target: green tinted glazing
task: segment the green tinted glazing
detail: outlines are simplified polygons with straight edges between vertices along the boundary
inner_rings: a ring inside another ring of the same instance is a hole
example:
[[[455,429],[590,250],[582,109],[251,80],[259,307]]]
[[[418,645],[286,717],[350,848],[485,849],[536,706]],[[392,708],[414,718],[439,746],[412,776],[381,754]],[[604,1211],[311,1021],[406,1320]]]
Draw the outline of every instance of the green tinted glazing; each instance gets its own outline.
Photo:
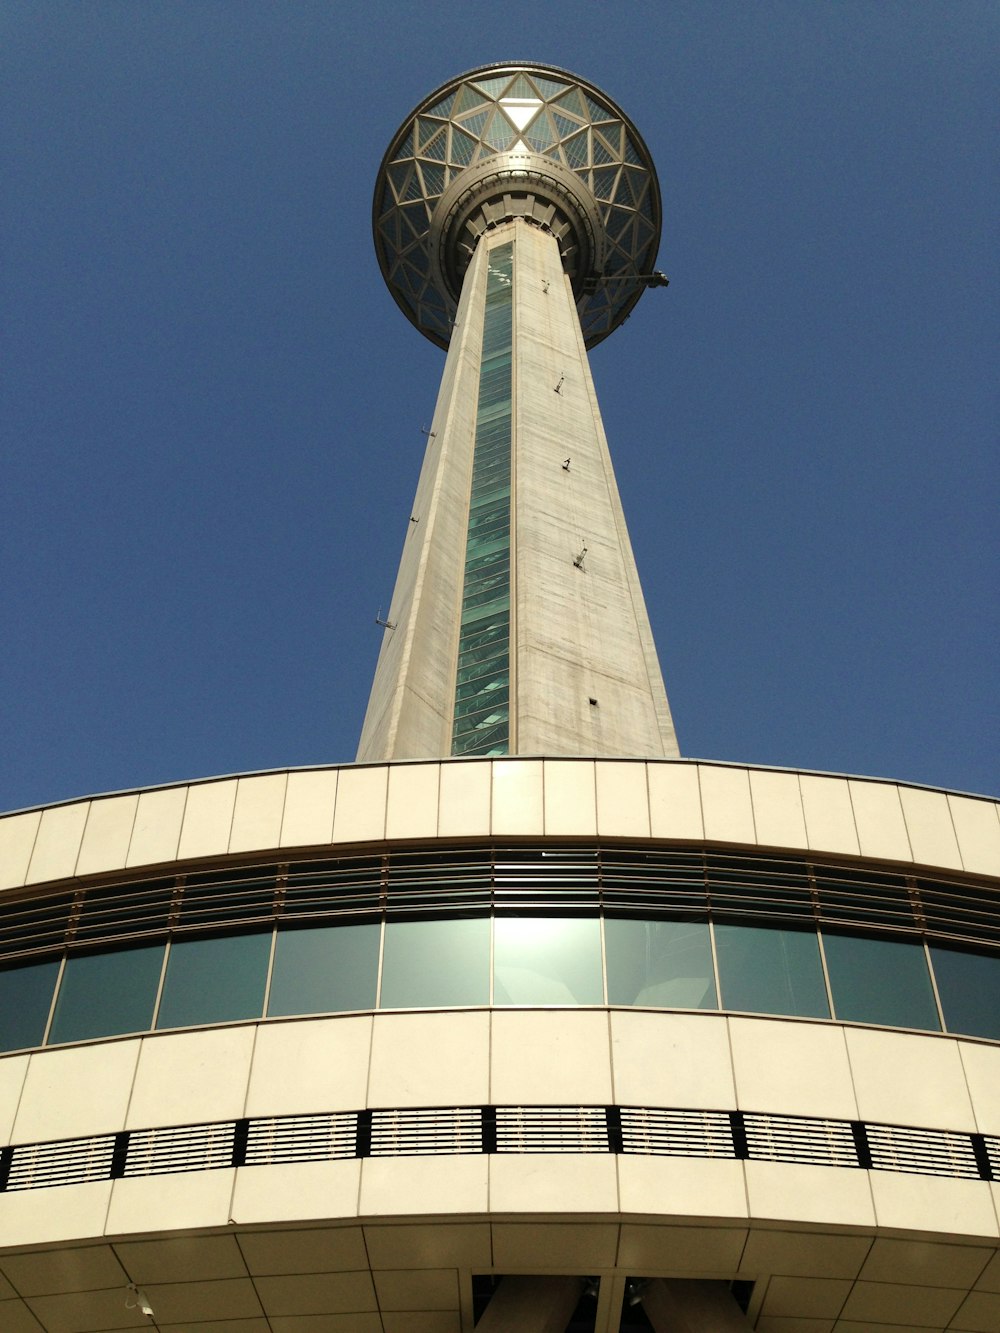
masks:
[[[605,945],[609,1003],[672,1008],[712,1009],[718,1007],[708,923],[693,921],[647,921],[631,918],[624,919],[608,918],[605,922]]]
[[[378,924],[322,926],[278,931],[267,1011],[268,1016],[337,1012],[372,1009],[375,1005],[380,928]]]
[[[494,924],[494,1004],[567,1005],[603,1003],[602,963],[599,918],[531,917],[498,917]]]
[[[816,934],[812,932],[716,923],[714,927],[723,1009],[826,1018],[830,1017]]]
[[[82,1040],[146,1030],[151,1028],[165,945],[159,943],[133,948],[68,957],[60,986],[49,1042],[54,1043]]]
[[[940,1028],[923,946],[918,943],[823,933],[823,943],[836,1017],[842,1020],[933,1030]]]
[[[156,1026],[160,1029],[259,1018],[262,1013],[271,937],[269,933],[178,940],[172,943]]]
[[[59,970],[59,961],[55,960],[4,969],[0,974],[0,1050],[14,1050],[41,1044],[51,1005],[53,990]]]
[[[980,955],[932,946],[931,957],[946,1028],[953,1032],[1000,1040],[1000,956]]]
[[[380,1008],[412,1008],[487,1004],[489,1000],[490,921],[488,917],[407,921],[390,920],[386,922]]]
[[[513,244],[498,245],[489,255],[469,518],[465,564],[452,745],[453,755],[507,754],[509,742],[510,519],[512,310]]]

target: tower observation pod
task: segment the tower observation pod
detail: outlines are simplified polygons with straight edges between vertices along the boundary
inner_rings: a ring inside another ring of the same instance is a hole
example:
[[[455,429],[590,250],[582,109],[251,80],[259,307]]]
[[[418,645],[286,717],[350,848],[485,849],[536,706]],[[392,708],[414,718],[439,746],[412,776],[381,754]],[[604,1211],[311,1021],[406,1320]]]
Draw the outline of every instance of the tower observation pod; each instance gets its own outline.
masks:
[[[373,210],[374,241],[385,282],[404,314],[448,354],[360,742],[358,761],[521,754],[678,757],[677,743],[588,364],[587,350],[618,328],[647,286],[666,281],[652,270],[660,237],[660,193],[649,151],[625,114],[597,87],[554,67],[524,63],[484,66],[449,82],[423,101],[395,134],[378,173]]]

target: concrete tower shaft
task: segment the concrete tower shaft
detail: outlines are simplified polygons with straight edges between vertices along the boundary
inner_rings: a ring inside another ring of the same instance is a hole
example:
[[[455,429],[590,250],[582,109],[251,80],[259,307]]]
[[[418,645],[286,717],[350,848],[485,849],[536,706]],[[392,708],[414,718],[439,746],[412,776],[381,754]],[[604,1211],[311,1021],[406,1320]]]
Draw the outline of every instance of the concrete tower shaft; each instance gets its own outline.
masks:
[[[482,236],[467,273],[367,713],[358,754],[361,761],[482,754],[678,756],[676,740],[593,386],[571,280],[564,270],[557,236],[525,219],[503,222]]]

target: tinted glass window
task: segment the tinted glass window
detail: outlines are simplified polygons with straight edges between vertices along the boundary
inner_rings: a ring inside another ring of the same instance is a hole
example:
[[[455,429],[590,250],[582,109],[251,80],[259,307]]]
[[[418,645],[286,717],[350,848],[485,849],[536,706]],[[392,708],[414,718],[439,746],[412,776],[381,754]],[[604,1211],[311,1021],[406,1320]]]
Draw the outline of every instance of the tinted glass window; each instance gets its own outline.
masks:
[[[646,1005],[655,1007],[709,1009],[717,1007],[716,991],[708,924],[695,921],[648,921],[610,918],[605,921],[605,947],[607,966],[609,1004]]]
[[[380,927],[375,923],[278,931],[268,1005],[268,1016],[370,1009],[375,1007]]]
[[[157,944],[69,957],[61,980],[49,1042],[56,1043],[148,1030],[151,1026],[164,953],[164,944]]]
[[[603,1004],[600,921],[595,918],[532,917],[498,917],[494,924],[494,1002],[499,1005]]]
[[[59,967],[58,961],[49,961],[0,970],[0,1049],[12,1050],[40,1044],[43,1038]]]
[[[157,1020],[157,1028],[208,1024],[261,1016],[271,938],[269,933],[227,937],[173,941],[169,954],[164,988]]]
[[[936,1030],[939,1024],[923,947],[916,943],[823,933],[823,940],[836,1017],[846,1020]]]
[[[946,1027],[953,1032],[1000,1040],[1000,955],[989,956],[933,947],[931,957]]]
[[[722,1007],[731,1010],[828,1018],[829,1011],[816,933],[717,923],[715,929]]]
[[[382,981],[380,1004],[381,1008],[406,1008],[489,1004],[489,917],[448,920],[388,921],[385,928]]]

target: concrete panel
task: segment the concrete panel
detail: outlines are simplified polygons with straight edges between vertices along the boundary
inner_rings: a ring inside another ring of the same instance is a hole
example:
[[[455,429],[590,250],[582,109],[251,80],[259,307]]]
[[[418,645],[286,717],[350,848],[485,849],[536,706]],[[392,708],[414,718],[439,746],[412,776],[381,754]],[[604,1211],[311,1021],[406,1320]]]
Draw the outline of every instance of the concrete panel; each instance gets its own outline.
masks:
[[[742,1218],[747,1216],[747,1204],[742,1162],[680,1157],[655,1157],[628,1154],[618,1158],[620,1209],[624,1215],[652,1214],[685,1217]]]
[[[526,836],[541,835],[544,830],[543,799],[543,766],[541,760],[495,760],[493,764],[492,807],[492,833],[497,836],[516,835]]]
[[[600,1011],[496,1011],[492,1015],[491,1069],[490,1100],[501,1105],[548,1104],[601,1104],[611,1100],[611,1081],[608,1015]]]
[[[268,1316],[343,1313],[374,1311],[377,1307],[371,1275],[366,1269],[354,1272],[283,1276],[278,1275],[258,1278],[255,1285]]]
[[[729,1024],[739,1109],[795,1115],[856,1119],[858,1113],[843,1029],[836,1026],[763,1019],[731,1018]]]
[[[213,1170],[115,1180],[106,1222],[106,1235],[113,1236],[159,1231],[163,1232],[227,1226],[230,1214],[229,1209],[235,1174],[234,1170],[224,1168]]]
[[[865,1120],[891,1124],[906,1124],[970,1132],[976,1128],[957,1042],[944,1038],[847,1027],[845,1033],[860,1117]]]
[[[440,764],[407,764],[390,767],[388,778],[388,798],[385,836],[390,839],[433,837],[437,836]]]
[[[715,841],[755,844],[756,840],[748,774],[745,769],[698,765],[706,840]]]
[[[183,859],[223,854],[228,850],[237,786],[236,779],[196,785],[189,788],[178,848],[178,858]]]
[[[902,1322],[917,1327],[945,1326],[963,1301],[963,1293],[953,1290],[933,1288],[927,1285],[907,1286],[896,1283],[859,1282],[854,1286],[843,1307],[842,1316],[847,1321],[883,1321],[895,1324]]]
[[[280,839],[280,846],[285,847],[321,845],[331,842],[338,777],[338,770],[290,772],[288,776]]]
[[[110,1244],[98,1244],[16,1254],[5,1254],[3,1258],[4,1273],[15,1285],[22,1298],[46,1294],[73,1293],[124,1286],[128,1279]],[[5,1299],[14,1293],[5,1289],[2,1294]]]
[[[618,1210],[616,1159],[610,1154],[519,1154],[490,1156],[490,1209],[494,1214],[527,1213],[614,1215]],[[547,1266],[545,1256],[538,1256],[539,1268]]]
[[[380,1311],[389,1312],[418,1310],[422,1311],[457,1310],[459,1301],[458,1276],[454,1268],[414,1270],[397,1269],[377,1271],[373,1276]]]
[[[367,1105],[381,1107],[482,1104],[489,1100],[489,1015],[487,1011],[406,1014],[381,1014],[374,1017]]]
[[[618,1260],[620,1267],[631,1273],[678,1276],[731,1275],[738,1270],[747,1235],[747,1226],[688,1226],[627,1224],[622,1224]]]
[[[1000,822],[997,805],[991,801],[949,795],[947,799],[958,841],[964,869],[969,872],[1000,876]]]
[[[267,1116],[356,1109],[365,1105],[371,1037],[372,1017],[364,1016],[263,1024],[258,1028],[253,1053],[245,1115]]]
[[[43,811],[34,844],[25,884],[35,884],[70,877],[74,874],[90,804],[89,802],[79,802],[71,805],[52,807]]]
[[[139,1051],[139,1040],[38,1052],[31,1056],[11,1137],[14,1142],[26,1143],[118,1131],[125,1127],[125,1115]],[[67,1089],[72,1089],[72,1096],[67,1096]]]
[[[604,760],[596,764],[598,833],[602,836],[645,838],[649,836],[649,802],[646,778],[646,765],[640,762],[622,763]]]
[[[751,1275],[779,1272],[793,1276],[854,1279],[870,1253],[871,1241],[867,1236],[853,1236],[827,1232],[801,1232],[755,1229],[750,1233],[740,1264],[741,1272]]]
[[[143,1038],[128,1111],[127,1128],[135,1128],[227,1120],[243,1116],[255,1031],[253,1024],[183,1033],[157,1035]]]
[[[448,763],[442,764],[440,774],[439,817],[439,836],[444,837],[490,836],[492,765],[489,760]]]
[[[716,1015],[685,1015],[614,1011],[610,1015],[615,1102],[625,1105],[726,1109],[737,1109],[726,1019]]]
[[[775,1276],[769,1281],[762,1308],[763,1317],[782,1318],[835,1319],[853,1285],[848,1279],[786,1276]]]
[[[913,858],[916,863],[961,870],[963,867],[947,797],[943,793],[901,786],[899,792]]]
[[[875,1216],[868,1176],[881,1173],[766,1161],[746,1161],[745,1166],[750,1215],[752,1219],[839,1225],[869,1228],[874,1224]]]
[[[1000,1135],[1000,1046],[994,1044],[961,1042],[958,1047],[972,1104],[977,1128],[982,1133]]]
[[[806,848],[806,832],[798,773],[750,770],[749,779],[757,840],[762,846]]]
[[[45,1189],[29,1190],[6,1193],[0,1215],[0,1247],[44,1244],[97,1238],[102,1236],[112,1185],[110,1180],[60,1187],[59,1192],[59,1206],[54,1208],[51,1191]]]
[[[359,1212],[362,1217],[371,1218],[440,1215],[481,1215],[487,1211],[489,1157],[483,1154],[448,1157],[402,1157],[365,1159],[362,1170]]]
[[[133,1281],[140,1285],[149,1282],[170,1282],[190,1280],[207,1280],[245,1276],[247,1269],[236,1236],[230,1235],[174,1236],[162,1239],[126,1242],[115,1245],[114,1252],[125,1266]],[[230,1177],[229,1191],[233,1183]]]
[[[492,1268],[491,1236],[489,1223],[457,1223],[445,1224],[432,1222],[425,1225],[366,1225],[364,1229],[363,1264],[368,1262],[373,1270],[392,1269],[462,1268],[476,1272]]]
[[[125,866],[138,804],[138,795],[132,794],[96,800],[91,803],[76,868],[76,874],[82,876],[104,871],[117,870]]]
[[[983,1236],[994,1238],[998,1236],[997,1218],[988,1184],[983,1182],[874,1170],[870,1175],[877,1221],[881,1228],[949,1234],[953,1236]]]
[[[361,1162],[357,1160],[297,1163],[286,1165],[244,1167],[237,1169],[231,1207],[232,1222],[243,1225],[355,1217],[357,1213]]]
[[[545,760],[544,765],[544,812],[545,832],[546,836],[594,836],[597,831],[597,812],[594,762],[585,760]]]
[[[384,837],[387,788],[387,769],[383,766],[340,769],[332,839],[334,843],[380,840]]]
[[[907,834],[898,788],[895,784],[857,781],[851,780],[849,786],[854,816],[862,856],[904,861],[912,861],[912,852]]]
[[[276,848],[279,844],[287,778],[285,772],[251,777],[241,777],[238,782],[228,851],[236,852]]]
[[[902,1282],[944,1288],[972,1288],[995,1251],[982,1245],[944,1244],[927,1241],[876,1237],[859,1275],[866,1281]]]
[[[249,1272],[253,1275],[290,1274],[326,1271],[356,1271],[367,1266],[365,1239],[360,1225],[291,1230],[246,1232],[239,1236],[239,1246]]]
[[[26,1055],[16,1055],[0,1059],[0,1146],[11,1142],[11,1134],[17,1109],[27,1072],[30,1057]]]
[[[140,793],[126,864],[128,868],[176,860],[185,807],[189,789],[185,786]]]
[[[647,783],[649,799],[651,837],[658,838],[701,840],[704,836],[700,790],[697,765],[676,763],[651,763],[647,763]]]
[[[590,1222],[556,1222],[539,1219],[531,1222],[494,1222],[492,1227],[494,1256],[494,1267],[507,1272],[580,1271],[593,1272],[614,1266],[619,1227],[612,1223]]]
[[[42,813],[36,810],[9,816],[0,820],[0,890],[18,887],[24,884]]]
[[[860,850],[848,783],[846,779],[800,774],[800,783],[807,833],[807,843],[810,850],[857,855]]]

